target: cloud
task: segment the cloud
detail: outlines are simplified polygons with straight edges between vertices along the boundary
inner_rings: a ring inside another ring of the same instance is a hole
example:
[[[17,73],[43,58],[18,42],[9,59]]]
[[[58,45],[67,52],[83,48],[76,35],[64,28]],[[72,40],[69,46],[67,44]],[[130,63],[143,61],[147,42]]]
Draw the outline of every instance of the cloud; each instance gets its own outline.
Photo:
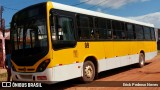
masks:
[[[132,19],[143,22],[154,24],[156,28],[160,28],[160,12],[154,12],[156,13],[152,13],[141,16],[133,17],[127,17],[131,19]]]
[[[151,1],[149,0],[79,0],[82,2],[86,2],[87,4],[94,5],[98,6],[111,8],[116,9],[117,9],[129,3],[138,2],[142,2]]]

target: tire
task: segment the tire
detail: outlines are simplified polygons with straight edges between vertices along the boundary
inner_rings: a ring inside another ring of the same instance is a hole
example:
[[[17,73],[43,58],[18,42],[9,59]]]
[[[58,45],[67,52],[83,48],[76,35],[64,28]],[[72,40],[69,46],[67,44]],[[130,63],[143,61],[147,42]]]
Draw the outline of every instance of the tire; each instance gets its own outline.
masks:
[[[138,67],[141,68],[145,65],[145,57],[143,53],[140,53],[139,56],[139,60]]]
[[[96,73],[95,72],[95,67],[93,63],[94,62],[89,61],[85,61],[83,65],[83,72],[82,81],[86,83],[89,82],[93,81],[95,77]]]

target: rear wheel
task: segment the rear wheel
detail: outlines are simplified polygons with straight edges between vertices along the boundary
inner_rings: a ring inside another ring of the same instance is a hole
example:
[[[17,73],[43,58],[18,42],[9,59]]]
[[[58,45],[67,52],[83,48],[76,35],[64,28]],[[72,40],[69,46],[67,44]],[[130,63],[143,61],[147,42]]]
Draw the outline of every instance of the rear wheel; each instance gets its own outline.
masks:
[[[89,61],[85,61],[87,62],[84,62],[83,68],[83,72],[82,81],[87,82],[93,81],[95,77],[95,67],[93,63],[94,62]]]
[[[142,68],[145,64],[145,57],[143,53],[140,53],[139,58],[139,60],[138,67]]]

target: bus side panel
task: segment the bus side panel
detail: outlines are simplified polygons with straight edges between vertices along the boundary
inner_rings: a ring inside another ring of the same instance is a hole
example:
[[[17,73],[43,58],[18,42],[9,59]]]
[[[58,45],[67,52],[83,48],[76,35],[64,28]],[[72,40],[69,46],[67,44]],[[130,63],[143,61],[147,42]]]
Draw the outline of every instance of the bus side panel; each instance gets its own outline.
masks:
[[[105,49],[105,55],[106,57],[104,61],[106,63],[106,67],[105,70],[107,70],[123,66],[128,65],[130,63],[128,53],[129,55],[130,48],[128,44],[131,44],[127,42],[117,41],[112,41],[110,42],[106,42],[104,43]],[[99,66],[101,66],[100,64]]]
[[[146,53],[145,54],[145,59],[148,60],[149,60],[156,56],[157,54],[156,42],[154,41],[148,41],[147,43],[147,40],[144,44]]]
[[[103,60],[99,60],[98,64],[99,62],[99,68],[100,66],[99,72],[104,71],[108,69],[110,69],[110,67],[115,67],[116,64],[113,64],[109,62],[112,61],[116,63],[116,61],[114,60],[110,60],[111,57],[115,57],[114,56],[113,46],[114,48],[113,43],[112,41],[107,41],[103,43],[104,45],[105,54],[105,58]],[[104,65],[105,65],[105,66],[104,67]]]
[[[80,62],[85,62],[83,61],[87,59],[86,58],[90,56],[94,57],[97,61],[98,62],[100,62],[100,64],[98,64],[98,71],[102,71],[105,70],[106,66],[106,63],[104,62],[103,61],[105,57],[105,51],[103,42],[97,41],[93,42],[87,42],[89,45],[89,47],[87,47],[85,46],[85,42],[80,42],[77,44],[77,48],[79,53],[79,58]]]
[[[116,56],[118,63],[119,61],[119,65],[116,66],[118,67],[128,65],[130,62],[128,56],[129,58],[128,54],[129,56],[130,47],[130,43],[126,41],[116,41],[114,42],[114,46],[115,58]]]
[[[96,58],[98,62],[100,59],[100,61],[105,57],[104,50],[103,42],[87,42],[88,44],[89,44],[89,47],[85,45],[86,42],[78,42],[77,41],[77,45],[73,48],[61,49],[62,50],[53,51],[53,59],[54,63],[53,72],[53,76],[55,81],[61,81],[68,80],[74,78],[81,77],[83,74],[83,67],[84,59],[85,61],[87,57],[92,56]],[[103,67],[107,67],[106,66],[105,62],[104,64],[101,64],[99,68],[101,70],[106,69]]]
[[[79,60],[75,55],[76,52],[77,54],[76,48],[68,48],[64,49],[60,49],[55,51],[53,51],[53,76],[55,79],[53,80],[57,81],[61,81],[68,80],[73,78],[80,77],[81,75],[81,70],[82,66]]]
[[[53,73],[54,81],[63,81],[75,78],[83,76],[82,75],[82,71],[81,71],[83,67],[82,68],[83,64],[84,63],[77,63],[73,64],[70,64],[61,66],[53,67]]]
[[[130,43],[130,51],[129,56],[130,54],[129,60],[130,58],[130,64],[138,63],[139,59],[139,52],[140,52],[138,48],[138,43],[140,42],[136,41],[132,41],[128,42]],[[141,44],[140,43],[140,45],[141,45]]]

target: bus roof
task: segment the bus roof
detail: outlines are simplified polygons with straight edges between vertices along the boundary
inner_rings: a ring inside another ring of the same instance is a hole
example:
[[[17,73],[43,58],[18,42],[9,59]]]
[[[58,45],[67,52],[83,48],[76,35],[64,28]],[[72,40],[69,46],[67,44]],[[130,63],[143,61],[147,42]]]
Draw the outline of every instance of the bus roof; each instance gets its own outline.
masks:
[[[78,13],[83,14],[94,16],[105,18],[115,20],[126,22],[131,23],[142,25],[152,27],[154,27],[154,25],[149,23],[140,22],[135,20],[130,19],[117,16],[107,14],[99,12],[89,10],[75,7],[73,6],[66,5],[54,2],[52,2],[54,8],[57,9],[66,11]]]

